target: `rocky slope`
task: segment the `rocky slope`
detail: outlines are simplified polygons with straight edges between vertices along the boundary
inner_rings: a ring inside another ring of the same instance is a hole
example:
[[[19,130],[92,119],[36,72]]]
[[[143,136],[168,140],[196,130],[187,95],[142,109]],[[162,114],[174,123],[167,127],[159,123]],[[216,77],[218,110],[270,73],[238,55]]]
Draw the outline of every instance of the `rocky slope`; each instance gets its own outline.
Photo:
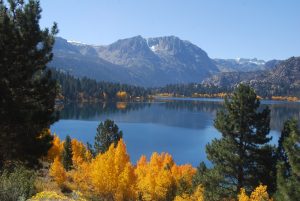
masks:
[[[292,57],[288,59],[281,61],[272,61],[271,67],[268,70],[251,72],[234,72],[220,73],[211,77],[201,82],[205,85],[225,87],[223,86],[233,87],[240,83],[246,83],[253,87],[261,94],[270,94],[298,96],[300,95],[300,57]],[[275,63],[275,67],[273,66]]]
[[[54,58],[50,66],[64,70],[76,76],[81,77],[86,76],[97,80],[101,80],[126,83],[144,86],[160,86],[172,83],[181,83],[198,82],[220,71],[214,63],[202,49],[187,41],[184,41],[174,36],[152,38],[146,39],[140,36],[119,40],[107,46],[95,46],[74,42],[70,42],[61,38],[57,38],[54,49]]]

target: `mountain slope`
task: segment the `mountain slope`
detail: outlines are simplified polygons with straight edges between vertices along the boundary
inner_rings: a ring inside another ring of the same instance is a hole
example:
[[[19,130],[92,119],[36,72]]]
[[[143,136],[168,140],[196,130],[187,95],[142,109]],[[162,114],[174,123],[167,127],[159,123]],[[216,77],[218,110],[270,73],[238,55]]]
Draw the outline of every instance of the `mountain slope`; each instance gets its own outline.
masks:
[[[98,80],[119,82],[126,83],[127,80],[130,79],[130,76],[126,70],[122,67],[108,62],[100,58],[95,50],[92,46],[71,43],[64,39],[60,38],[56,38],[55,46],[53,50],[54,54],[54,57],[52,61],[48,66],[53,67],[60,69],[73,75],[79,77],[84,77],[84,76]]]
[[[179,38],[172,36],[145,39],[140,36],[119,40],[107,46],[94,46],[74,42],[70,42],[61,38],[57,38],[54,48],[54,58],[50,65],[56,68],[61,69],[79,77],[87,76],[94,79],[132,84],[144,86],[160,86],[172,83],[180,83],[199,82],[215,73],[219,71],[217,67],[204,51],[195,45],[187,41],[180,40]]]
[[[231,87],[235,86],[241,82],[246,83],[253,87],[262,95],[266,94],[287,95],[296,96],[300,96],[300,57],[292,57],[288,59],[281,61],[272,61],[269,70],[262,71],[248,72],[234,72],[220,73],[211,77],[207,79],[202,82],[204,85],[224,87]],[[277,66],[273,67],[274,63]]]
[[[214,63],[218,68],[221,72],[251,72],[256,71],[265,70],[268,68],[265,64],[267,63],[265,61],[256,59],[257,58],[251,59],[237,58],[239,59],[214,59]]]

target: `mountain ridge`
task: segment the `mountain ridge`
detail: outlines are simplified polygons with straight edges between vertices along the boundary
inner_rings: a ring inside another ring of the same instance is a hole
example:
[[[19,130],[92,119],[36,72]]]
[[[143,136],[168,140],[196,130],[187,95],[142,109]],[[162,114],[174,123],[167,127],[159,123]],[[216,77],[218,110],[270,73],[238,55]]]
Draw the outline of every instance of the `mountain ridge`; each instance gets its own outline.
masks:
[[[108,45],[90,45],[75,41],[71,41],[58,37],[56,40],[53,51],[54,55],[53,60],[49,65],[69,73],[77,77],[88,77],[100,81],[106,81],[150,87],[163,86],[169,84],[188,83],[195,82],[199,83],[209,78],[224,72],[251,72],[262,71],[273,68],[278,62],[278,60],[269,61],[265,61],[257,59],[211,59],[205,51],[188,40],[183,40],[175,36],[168,36],[144,38],[140,35],[129,38],[120,39]]]

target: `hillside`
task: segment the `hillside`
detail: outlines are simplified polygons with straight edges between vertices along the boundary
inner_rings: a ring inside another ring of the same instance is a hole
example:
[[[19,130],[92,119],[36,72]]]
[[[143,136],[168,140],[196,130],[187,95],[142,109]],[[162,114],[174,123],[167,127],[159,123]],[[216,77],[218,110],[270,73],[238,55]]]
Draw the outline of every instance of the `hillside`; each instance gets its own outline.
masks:
[[[182,40],[174,36],[151,38],[146,39],[139,36],[120,40],[106,46],[93,46],[75,42],[71,42],[61,38],[57,38],[54,48],[54,58],[50,65],[51,66],[65,71],[76,76],[81,77],[85,76],[91,78],[101,81],[108,81],[125,83],[144,86],[160,86],[172,83],[180,83],[199,82],[215,73],[219,71],[212,59],[210,59],[205,51],[190,42]]]
[[[203,81],[202,84],[212,86],[225,87],[233,87],[242,82],[246,83],[255,88],[258,93],[264,95],[270,95],[274,94],[279,95],[289,95],[300,96],[300,57],[293,57],[279,62],[277,61],[272,61],[272,64],[269,64],[269,66],[275,65],[275,67],[271,67],[267,70],[262,71],[246,72],[234,72],[220,73],[209,78]]]

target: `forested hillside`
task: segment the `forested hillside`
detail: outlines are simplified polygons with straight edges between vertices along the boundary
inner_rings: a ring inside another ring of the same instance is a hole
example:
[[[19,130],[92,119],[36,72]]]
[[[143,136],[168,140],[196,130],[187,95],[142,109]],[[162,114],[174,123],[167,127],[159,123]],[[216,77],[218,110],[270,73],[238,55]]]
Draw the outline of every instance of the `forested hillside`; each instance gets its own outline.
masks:
[[[97,101],[118,100],[124,101],[133,100],[142,100],[147,98],[150,94],[150,90],[140,87],[130,85],[114,83],[102,81],[102,82],[90,79],[85,77],[83,78],[76,78],[72,75],[55,70],[52,70],[53,79],[57,81],[60,88],[61,95],[57,98],[66,101],[91,102]]]

